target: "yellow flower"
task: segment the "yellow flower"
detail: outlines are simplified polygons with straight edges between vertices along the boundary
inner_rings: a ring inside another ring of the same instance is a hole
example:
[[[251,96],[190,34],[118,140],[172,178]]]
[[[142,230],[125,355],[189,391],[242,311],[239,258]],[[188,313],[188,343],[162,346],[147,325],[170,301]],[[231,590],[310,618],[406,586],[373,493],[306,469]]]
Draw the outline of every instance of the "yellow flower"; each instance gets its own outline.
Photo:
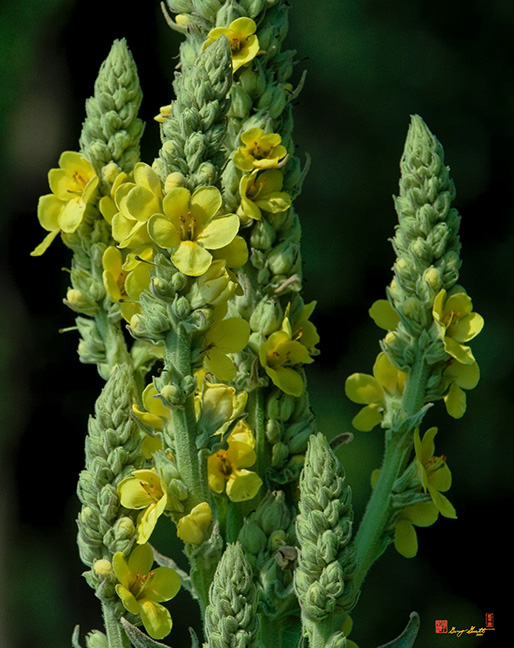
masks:
[[[206,332],[202,339],[203,348],[203,366],[206,371],[212,373],[218,380],[231,381],[236,375],[237,371],[233,361],[228,354],[241,352],[247,345],[251,332],[249,323],[244,319],[237,317],[224,318],[226,307],[218,309],[220,314]]]
[[[433,306],[433,316],[443,340],[446,352],[460,363],[470,365],[476,362],[470,348],[464,344],[474,338],[482,329],[485,320],[477,313],[472,312],[472,300],[465,292],[456,292],[447,297],[446,290],[442,289],[435,298]]]
[[[348,398],[354,402],[366,405],[352,420],[353,426],[360,431],[369,431],[382,421],[388,398],[400,396],[403,392],[406,374],[393,365],[385,353],[381,351],[378,355],[373,368],[373,375],[361,373],[355,373],[348,377],[345,384],[345,391]]]
[[[398,326],[400,319],[398,314],[389,301],[385,299],[381,299],[374,302],[369,310],[369,314],[376,324],[379,327],[388,331],[394,331]]]
[[[221,383],[212,383],[204,379],[202,381],[201,391],[197,396],[195,401],[196,413],[199,429],[208,436],[215,434],[219,434],[221,438],[231,423],[243,415],[249,394],[245,391],[237,392],[234,387]]]
[[[300,340],[303,345],[307,347],[311,355],[319,354],[316,346],[320,340],[316,326],[309,320],[315,308],[317,303],[315,300],[307,304],[304,305],[299,317],[297,318],[292,327],[292,334],[293,338]],[[289,304],[286,310],[286,316],[289,312]]]
[[[251,172],[254,168],[263,169],[267,169],[284,165],[287,149],[281,143],[281,136],[276,133],[265,134],[263,129],[259,128],[252,128],[241,134],[241,139],[244,145],[238,148],[234,154],[233,161],[236,167],[247,172]]]
[[[202,502],[195,506],[188,515],[182,517],[177,524],[177,536],[185,542],[197,545],[201,544],[205,539],[206,532],[212,521],[212,512],[208,502]]]
[[[139,163],[134,166],[133,177],[133,182],[128,181],[122,182],[117,186],[114,196],[118,212],[112,216],[112,235],[121,248],[134,248],[151,245],[151,241],[147,229],[148,220],[155,214],[162,212],[162,191],[160,179],[156,172],[148,165],[144,163]]]
[[[447,491],[451,485],[451,473],[444,456],[438,457],[434,456],[435,445],[434,444],[434,438],[438,430],[436,427],[431,427],[424,435],[421,441],[419,431],[417,428],[414,434],[415,459],[418,476],[425,492],[429,493],[433,503],[441,514],[446,517],[455,519],[457,517],[454,507],[442,493]]]
[[[480,376],[480,371],[476,361],[471,364],[462,364],[453,359],[443,373],[443,376],[451,381],[449,390],[444,397],[444,400],[447,411],[453,418],[461,418],[466,410],[466,395],[464,390],[473,389],[478,383]]]
[[[48,175],[49,185],[52,193],[40,197],[37,210],[38,219],[43,229],[49,232],[42,242],[31,252],[31,256],[39,256],[43,254],[59,233],[70,234],[76,231],[81,224],[87,209],[96,199],[99,180],[92,165],[84,156],[76,152],[64,151],[59,158],[59,168],[51,169]]]
[[[200,276],[207,271],[213,260],[210,250],[218,250],[227,246],[235,239],[239,229],[239,218],[234,214],[218,214],[223,200],[217,187],[201,187],[192,194],[185,187],[175,187],[164,197],[162,205],[163,213],[156,213],[148,220],[148,229],[151,239],[162,248],[173,250],[171,260],[180,272],[189,276]]]
[[[150,427],[157,430],[162,430],[170,417],[171,413],[169,409],[162,402],[158,396],[158,392],[152,382],[143,389],[142,398],[143,410],[135,403],[132,408],[135,415],[141,422]]]
[[[227,269],[225,259],[215,259],[211,264],[208,270],[195,281],[192,284],[191,290],[187,296],[191,304],[192,308],[198,308],[207,305],[218,307],[226,305],[229,298],[235,294],[242,295],[243,291],[234,273]]]
[[[102,260],[104,270],[102,275],[105,289],[113,302],[120,303],[122,316],[128,323],[134,314],[142,312],[138,302],[140,295],[150,284],[150,265],[143,260],[146,256],[149,261],[152,256],[152,248],[143,248],[138,255],[129,255],[124,263],[122,252],[113,245],[105,249]]]
[[[394,539],[394,545],[397,551],[403,556],[407,558],[413,557],[417,554],[418,546],[417,535],[414,526],[427,527],[433,524],[437,520],[439,512],[434,503],[430,502],[421,502],[406,508],[401,514],[395,526]]]
[[[121,505],[129,509],[144,510],[138,515],[137,530],[137,542],[142,545],[148,541],[159,518],[167,507],[167,493],[160,477],[155,469],[133,471],[132,476],[122,480],[118,486],[118,491]]]
[[[102,196],[99,201],[99,210],[107,222],[112,225],[112,221],[114,217],[119,211],[115,201],[116,191],[120,185],[126,182],[134,182],[133,174],[128,174],[122,171],[112,162],[111,173],[107,173],[108,176],[107,181],[111,183],[111,187],[109,195]],[[108,167],[104,167],[105,172]]]
[[[226,36],[229,40],[232,52],[232,64],[234,73],[241,67],[251,61],[259,53],[259,41],[255,34],[256,28],[256,24],[251,18],[241,17],[235,20],[227,27],[216,27],[210,31],[202,49],[204,49],[216,40],[222,35]]]
[[[153,552],[149,545],[145,544],[134,547],[127,561],[121,551],[113,555],[113,569],[120,583],[116,585],[116,591],[124,606],[131,613],[140,615],[145,628],[150,636],[157,640],[162,639],[169,634],[173,625],[169,611],[159,603],[173,599],[180,589],[180,577],[173,569],[166,567],[158,567],[152,571],[152,566],[154,561]]]
[[[226,490],[227,495],[231,501],[238,502],[254,499],[262,484],[262,480],[256,473],[247,469],[256,462],[257,456],[254,449],[255,445],[255,439],[251,430],[244,420],[240,420],[236,424],[232,432],[227,438],[228,450],[219,450],[208,458],[208,479],[209,487],[218,494]]]
[[[282,191],[283,181],[283,175],[281,171],[277,169],[269,169],[262,172],[258,169],[256,169],[250,173],[243,175],[240,181],[239,188],[241,202],[238,212],[241,216],[258,220],[262,215],[262,211],[273,213],[278,213],[286,211],[291,205],[291,198],[287,193]]]
[[[171,104],[167,104],[169,105],[161,106],[159,109],[159,113],[158,115],[154,117],[154,120],[160,123],[164,123],[171,115]]]
[[[274,384],[287,394],[298,397],[302,395],[304,388],[304,379],[297,369],[301,365],[313,362],[308,348],[301,342],[298,334],[294,337],[289,319],[286,315],[283,321],[281,329],[272,333],[260,347],[259,356],[261,364]]]

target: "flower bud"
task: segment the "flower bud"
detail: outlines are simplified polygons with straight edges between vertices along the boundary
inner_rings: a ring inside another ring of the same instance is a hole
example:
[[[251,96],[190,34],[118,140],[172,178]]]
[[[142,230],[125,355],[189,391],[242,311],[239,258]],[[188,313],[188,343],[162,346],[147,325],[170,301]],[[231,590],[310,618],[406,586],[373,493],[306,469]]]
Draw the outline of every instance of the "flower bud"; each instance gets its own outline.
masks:
[[[268,538],[274,531],[280,529],[286,529],[290,522],[290,513],[286,505],[284,491],[270,491],[261,502],[255,513],[255,521],[262,529]]]
[[[281,439],[283,430],[283,424],[276,419],[268,419],[266,426],[266,438],[270,444],[274,444],[278,443]]]
[[[272,448],[272,452],[271,465],[276,468],[283,466],[289,455],[289,448],[285,443],[279,442],[274,444]]]
[[[265,296],[257,305],[250,318],[250,324],[252,331],[258,331],[267,336],[280,328],[283,320],[283,310],[278,299],[270,296]]]
[[[267,407],[267,416],[272,419],[277,419],[283,422],[287,421],[292,415],[295,408],[295,397],[288,395],[281,391],[275,390],[268,399],[266,407]]]
[[[188,300],[183,296],[179,296],[173,304],[172,309],[173,314],[180,320],[186,319],[189,315],[191,311],[191,307]]]
[[[272,273],[276,275],[286,275],[294,272],[294,265],[298,258],[299,249],[297,244],[292,243],[288,240],[284,240],[272,249],[267,258],[267,264]]]
[[[73,310],[77,312],[89,315],[94,315],[98,308],[97,302],[89,295],[78,289],[68,289],[64,303]]]
[[[97,630],[92,630],[86,637],[86,644],[87,648],[109,648],[109,643],[107,638],[105,634]]]
[[[174,188],[179,187],[183,187],[185,184],[185,179],[182,173],[178,172],[173,172],[169,174],[166,178],[164,186],[164,193],[168,193]]]
[[[244,551],[252,554],[257,555],[266,548],[267,542],[267,536],[257,523],[253,521],[245,521],[245,522],[239,534],[238,540],[241,544]]]
[[[250,238],[250,245],[254,248],[265,250],[269,249],[273,244],[276,238],[276,232],[274,227],[266,219],[261,219],[254,224]]]
[[[248,93],[239,84],[232,86],[231,93],[231,100],[232,98],[230,113],[231,116],[239,119],[244,119],[249,113],[252,107],[252,100]]]
[[[112,572],[112,565],[110,561],[106,559],[100,559],[96,560],[93,566],[93,569],[96,574],[106,578],[110,576]]]

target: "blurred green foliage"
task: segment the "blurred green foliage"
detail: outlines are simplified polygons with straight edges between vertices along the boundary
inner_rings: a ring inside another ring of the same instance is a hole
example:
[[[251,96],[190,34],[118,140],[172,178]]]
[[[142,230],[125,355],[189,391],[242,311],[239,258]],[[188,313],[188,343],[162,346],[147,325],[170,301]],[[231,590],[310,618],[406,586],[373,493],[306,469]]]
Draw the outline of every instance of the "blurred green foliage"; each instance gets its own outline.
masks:
[[[306,300],[317,299],[315,317],[321,336],[321,355],[309,369],[309,386],[320,429],[330,436],[349,429],[356,407],[344,398],[344,379],[354,371],[370,372],[381,334],[366,314],[390,281],[393,253],[389,241],[396,223],[392,197],[397,188],[400,159],[411,113],[419,113],[443,144],[457,189],[456,205],[462,216],[462,281],[487,325],[473,345],[483,375],[462,420],[452,421],[438,405],[430,412],[427,423],[440,426],[438,450],[447,455],[455,482],[449,494],[459,516],[419,531],[419,556],[408,562],[390,549],[371,571],[357,609],[352,637],[363,648],[372,648],[399,634],[413,609],[421,613],[420,647],[455,645],[455,637],[434,634],[435,619],[446,619],[457,628],[482,625],[484,612],[498,613],[505,602],[499,583],[511,565],[505,524],[513,494],[511,459],[514,449],[510,408],[514,365],[512,260],[514,256],[513,208],[514,80],[514,4],[500,1],[342,0],[292,0],[289,46],[298,51],[297,82],[304,68],[309,73],[296,107],[295,134],[299,154],[312,156],[311,168],[296,206],[302,217]],[[83,462],[83,442],[88,418],[102,384],[93,367],[79,365],[74,334],[58,335],[58,329],[73,324],[73,315],[61,303],[66,287],[67,250],[57,247],[41,259],[30,259],[29,252],[42,238],[35,214],[38,196],[47,192],[46,175],[63,149],[77,149],[85,100],[92,92],[97,71],[115,38],[126,37],[139,68],[144,97],[141,115],[147,122],[142,158],[151,163],[159,145],[158,129],[152,118],[171,98],[171,83],[180,37],[167,28],[157,1],[135,9],[96,0],[20,0],[0,7],[0,161],[2,177],[0,316],[1,437],[0,572],[0,645],[6,648],[51,648],[68,645],[75,622],[85,631],[100,625],[98,603],[80,575],[82,568],[75,549],[76,479]],[[381,433],[357,433],[353,442],[338,451],[353,489],[357,519],[361,515],[370,489],[369,474],[381,461]],[[175,647],[185,640],[191,606],[185,594],[173,601],[176,627],[169,639]],[[485,640],[462,636],[458,646],[506,645],[500,627]],[[171,551],[179,545],[163,531],[162,540]]]

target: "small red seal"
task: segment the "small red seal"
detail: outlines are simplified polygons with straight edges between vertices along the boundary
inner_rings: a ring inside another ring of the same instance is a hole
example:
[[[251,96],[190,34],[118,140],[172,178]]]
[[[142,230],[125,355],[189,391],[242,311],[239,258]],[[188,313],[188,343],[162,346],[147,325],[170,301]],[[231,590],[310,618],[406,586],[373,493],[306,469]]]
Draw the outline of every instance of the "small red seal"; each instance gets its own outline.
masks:
[[[485,624],[486,628],[494,628],[494,614],[492,613],[486,613],[485,616]]]
[[[435,623],[435,632],[438,633],[448,633],[448,621],[446,620],[436,620]]]

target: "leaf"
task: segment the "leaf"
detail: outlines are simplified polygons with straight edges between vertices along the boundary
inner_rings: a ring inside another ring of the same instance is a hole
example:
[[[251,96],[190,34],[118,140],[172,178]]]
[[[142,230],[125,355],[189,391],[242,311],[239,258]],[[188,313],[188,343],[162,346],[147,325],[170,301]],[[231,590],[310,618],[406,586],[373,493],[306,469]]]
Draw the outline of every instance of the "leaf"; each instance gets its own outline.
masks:
[[[129,622],[123,617],[121,617],[121,623],[129,640],[134,648],[170,648],[165,644],[161,643],[153,639],[140,630]]]
[[[419,630],[420,622],[419,616],[417,612],[412,612],[408,624],[402,633],[395,639],[378,647],[379,648],[410,648],[413,646]]]
[[[72,637],[71,643],[73,648],[82,648],[79,639],[79,634],[80,630],[79,625],[76,625],[73,632]]]

